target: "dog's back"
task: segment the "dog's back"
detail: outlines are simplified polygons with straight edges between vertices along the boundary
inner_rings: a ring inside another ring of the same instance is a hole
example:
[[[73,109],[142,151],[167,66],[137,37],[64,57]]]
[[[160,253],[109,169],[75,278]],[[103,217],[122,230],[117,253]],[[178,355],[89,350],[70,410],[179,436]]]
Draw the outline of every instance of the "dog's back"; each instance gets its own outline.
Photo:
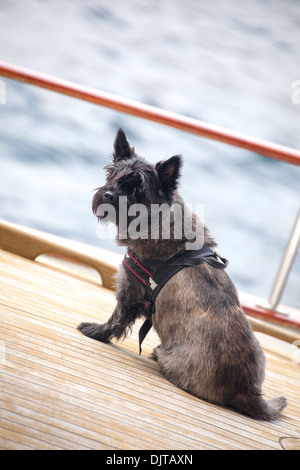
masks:
[[[199,266],[182,270],[171,279],[159,295],[156,302],[156,312],[152,321],[162,343],[155,351],[155,357],[166,378],[180,388],[198,397],[220,405],[232,407],[238,411],[257,419],[271,420],[277,418],[286,404],[285,398],[281,397],[266,402],[261,395],[261,385],[264,378],[265,362],[264,354],[239,303],[237,292],[226,272],[218,270],[203,264]],[[178,292],[182,295],[179,301]]]

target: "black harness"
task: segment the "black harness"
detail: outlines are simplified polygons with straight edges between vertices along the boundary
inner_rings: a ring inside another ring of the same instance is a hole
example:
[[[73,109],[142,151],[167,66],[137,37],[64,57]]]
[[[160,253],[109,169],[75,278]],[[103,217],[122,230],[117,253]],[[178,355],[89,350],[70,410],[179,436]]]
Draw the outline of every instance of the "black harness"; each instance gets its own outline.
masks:
[[[140,329],[139,334],[139,354],[141,354],[141,344],[152,326],[152,316],[155,311],[155,302],[157,295],[170,278],[182,269],[186,267],[192,267],[203,263],[204,262],[218,269],[225,269],[229,263],[225,258],[221,258],[215,251],[204,245],[200,250],[190,250],[175,256],[165,262],[160,260],[150,259],[144,264],[135,256],[133,252],[128,249],[122,263],[126,271],[143,285],[145,289],[145,301],[149,304],[148,313],[148,317]]]

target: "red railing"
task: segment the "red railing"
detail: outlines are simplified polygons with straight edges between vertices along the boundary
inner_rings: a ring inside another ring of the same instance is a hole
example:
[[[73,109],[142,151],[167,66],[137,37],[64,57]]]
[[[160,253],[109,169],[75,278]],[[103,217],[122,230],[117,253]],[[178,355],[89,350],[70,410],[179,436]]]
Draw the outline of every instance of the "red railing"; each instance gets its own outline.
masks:
[[[198,120],[184,116],[122,97],[53,77],[7,63],[0,60],[0,75],[57,92],[125,113],[156,122],[204,137],[222,142],[249,150],[262,155],[297,165],[300,165],[300,151],[253,137]]]
[[[275,159],[294,164],[300,166],[300,151],[253,137],[181,115],[137,102],[129,99],[53,77],[0,61],[0,75],[9,78],[57,92],[99,105],[142,118],[153,121],[207,138],[235,146]],[[250,295],[242,298],[242,307],[249,315],[261,318],[269,318],[273,321],[299,327],[299,310],[291,309],[290,315],[286,316],[278,312],[257,305]]]

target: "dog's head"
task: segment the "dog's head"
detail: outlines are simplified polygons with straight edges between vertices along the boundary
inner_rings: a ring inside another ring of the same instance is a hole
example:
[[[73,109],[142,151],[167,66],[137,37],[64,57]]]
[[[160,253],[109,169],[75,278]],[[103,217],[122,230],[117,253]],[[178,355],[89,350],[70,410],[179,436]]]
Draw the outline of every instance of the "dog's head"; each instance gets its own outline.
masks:
[[[178,185],[178,181],[180,174],[180,169],[182,164],[181,157],[177,155],[153,165],[137,155],[133,147],[130,146],[122,129],[119,129],[115,138],[113,158],[111,163],[105,167],[107,177],[105,185],[98,189],[93,199],[92,207],[93,211],[101,222],[114,222],[120,229],[120,218],[125,215],[127,219],[127,225],[131,222],[133,217],[132,206],[136,208],[140,205],[146,208],[149,216],[151,206],[156,204],[160,205],[163,204],[172,205],[174,193]]]

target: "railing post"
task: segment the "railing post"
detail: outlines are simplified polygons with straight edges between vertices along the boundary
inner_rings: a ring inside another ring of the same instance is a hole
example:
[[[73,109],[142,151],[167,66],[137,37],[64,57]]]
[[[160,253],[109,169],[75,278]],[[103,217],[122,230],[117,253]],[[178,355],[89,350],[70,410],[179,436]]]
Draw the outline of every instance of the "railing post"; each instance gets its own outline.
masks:
[[[271,291],[268,300],[270,310],[276,310],[281,298],[284,289],[298,249],[300,241],[300,209],[299,211],[296,220],[283,256]]]

